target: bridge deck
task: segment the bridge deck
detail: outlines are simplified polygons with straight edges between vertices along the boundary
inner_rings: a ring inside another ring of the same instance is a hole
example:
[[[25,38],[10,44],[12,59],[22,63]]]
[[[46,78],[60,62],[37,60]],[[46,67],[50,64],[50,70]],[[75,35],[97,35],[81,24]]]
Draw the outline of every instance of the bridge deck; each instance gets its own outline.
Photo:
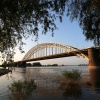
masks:
[[[83,54],[88,55],[88,50],[87,49],[83,49],[83,50],[72,51],[68,53],[69,52],[58,54],[50,55],[36,58],[28,59],[20,61],[16,61],[19,62],[26,62],[35,61],[49,59],[58,58],[65,57],[76,56],[76,54],[85,53]]]

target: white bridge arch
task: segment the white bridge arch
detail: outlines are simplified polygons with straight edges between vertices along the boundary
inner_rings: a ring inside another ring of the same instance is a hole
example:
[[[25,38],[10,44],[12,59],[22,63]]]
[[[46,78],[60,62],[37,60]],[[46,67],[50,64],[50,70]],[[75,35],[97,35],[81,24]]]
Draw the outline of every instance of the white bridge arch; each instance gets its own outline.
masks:
[[[66,45],[55,43],[41,43],[43,44],[39,44],[31,48],[26,54],[23,58],[22,60],[26,60],[29,59],[42,57],[52,55],[64,53],[71,53],[69,52],[80,50],[76,48],[68,45]],[[88,56],[82,53],[78,53],[74,55],[85,58],[87,60],[89,60]]]

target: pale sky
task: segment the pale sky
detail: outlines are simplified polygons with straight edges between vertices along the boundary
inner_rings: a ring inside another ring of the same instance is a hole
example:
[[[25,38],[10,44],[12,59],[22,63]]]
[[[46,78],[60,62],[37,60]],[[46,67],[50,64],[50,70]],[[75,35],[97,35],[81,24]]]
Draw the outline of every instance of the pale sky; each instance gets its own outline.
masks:
[[[69,18],[64,18],[63,22],[61,23],[58,21],[56,21],[58,29],[59,30],[54,31],[55,35],[54,33],[54,37],[52,37],[50,32],[47,33],[47,35],[42,35],[41,29],[39,33],[39,38],[38,42],[39,44],[43,43],[54,42],[62,44],[69,45],[75,47],[79,49],[82,49],[93,46],[93,42],[87,41],[85,40],[85,36],[84,36],[80,27],[79,26],[77,21],[71,22],[70,22]],[[38,61],[41,62],[43,65],[56,63],[58,64],[73,65],[82,64],[86,64],[89,62],[87,61],[83,58],[73,57],[66,57],[64,58],[54,59],[48,60]],[[24,57],[25,53],[27,53],[33,46],[37,45],[37,42],[33,41],[35,40],[34,37],[31,37],[26,40],[23,41],[27,44],[23,46],[23,48],[25,52],[24,54],[21,54],[17,49],[16,54],[14,58],[15,61],[19,61],[20,60]]]

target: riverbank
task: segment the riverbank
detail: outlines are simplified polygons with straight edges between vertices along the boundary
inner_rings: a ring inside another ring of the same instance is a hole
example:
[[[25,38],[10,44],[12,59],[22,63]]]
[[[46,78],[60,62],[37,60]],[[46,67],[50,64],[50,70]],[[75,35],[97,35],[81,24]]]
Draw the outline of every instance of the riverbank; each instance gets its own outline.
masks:
[[[7,69],[0,69],[0,76],[4,75],[10,72],[13,72],[11,70]]]

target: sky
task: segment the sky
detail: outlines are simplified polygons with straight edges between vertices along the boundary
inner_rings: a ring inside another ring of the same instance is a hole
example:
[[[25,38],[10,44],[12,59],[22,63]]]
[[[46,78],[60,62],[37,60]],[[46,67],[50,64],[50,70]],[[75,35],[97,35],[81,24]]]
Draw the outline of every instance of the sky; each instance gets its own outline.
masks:
[[[71,22],[69,18],[64,17],[63,20],[63,21],[61,24],[57,19],[56,24],[58,28],[59,29],[54,31],[54,35],[53,38],[51,32],[49,32],[45,35],[42,34],[41,29],[41,27],[39,33],[39,38],[38,42],[35,42],[35,37],[31,37],[26,40],[24,39],[23,41],[27,44],[23,46],[23,50],[26,52],[24,53],[22,55],[18,49],[16,49],[16,53],[14,57],[14,61],[17,61],[22,60],[22,59],[29,50],[33,47],[38,44],[45,43],[54,42],[62,44],[69,45],[75,47],[79,49],[82,49],[93,46],[93,42],[89,41],[86,41],[86,39],[84,35],[83,36],[83,32],[79,25],[77,21],[75,21]],[[60,65],[64,64],[65,65],[73,65],[84,64],[88,64],[88,61],[83,58],[75,57],[66,57],[62,58],[58,58],[49,60],[36,61],[39,62],[44,65],[50,64],[54,64],[56,63]]]

